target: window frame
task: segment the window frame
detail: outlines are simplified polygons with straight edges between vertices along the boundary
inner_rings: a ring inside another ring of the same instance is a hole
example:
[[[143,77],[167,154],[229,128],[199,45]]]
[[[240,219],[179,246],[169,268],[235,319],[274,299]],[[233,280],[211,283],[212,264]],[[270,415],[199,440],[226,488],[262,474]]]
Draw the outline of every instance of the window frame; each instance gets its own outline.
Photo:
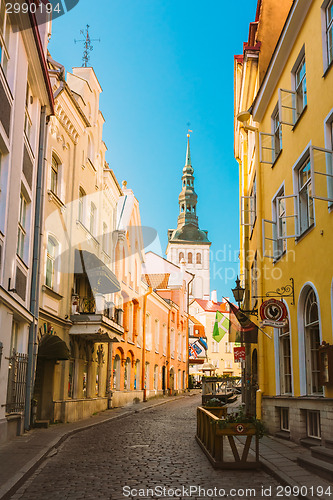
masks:
[[[273,147],[273,152],[274,156],[272,160],[273,160],[273,165],[282,151],[282,125],[280,117],[280,112],[278,103],[277,103],[274,109],[271,117],[272,125]]]
[[[295,124],[307,106],[308,100],[308,96],[306,74],[306,67],[305,52],[303,48],[299,57],[293,69],[293,74],[295,89],[295,105],[296,111]],[[301,75],[302,67],[304,67],[304,72],[303,76],[301,76],[298,83],[298,75]],[[300,100],[302,100],[302,106],[299,105]]]
[[[20,197],[19,206],[18,229],[17,247],[16,252],[19,257],[24,261],[27,232],[27,222],[28,202],[21,190]]]
[[[46,255],[45,281],[46,286],[54,290],[55,288],[55,261],[57,257],[59,244],[55,237],[54,236],[49,234],[47,238]],[[52,268],[51,277],[51,282],[48,283],[48,265],[49,261],[51,264],[51,270]],[[54,250],[54,255],[49,254],[49,242],[51,242],[53,246]]]

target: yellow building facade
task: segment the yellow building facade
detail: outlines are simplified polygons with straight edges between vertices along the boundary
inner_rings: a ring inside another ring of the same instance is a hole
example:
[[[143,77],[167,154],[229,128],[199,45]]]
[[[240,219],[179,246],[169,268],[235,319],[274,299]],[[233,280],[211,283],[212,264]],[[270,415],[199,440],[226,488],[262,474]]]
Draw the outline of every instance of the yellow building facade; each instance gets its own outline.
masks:
[[[331,91],[333,82],[332,63],[332,2],[310,1],[281,2],[283,14],[275,19],[273,45],[263,16],[274,2],[262,0],[258,4],[255,23],[251,23],[249,43],[245,44],[243,56],[235,56],[235,155],[240,165],[241,265],[242,283],[246,290],[243,308],[260,308],[261,303],[269,296],[282,300],[286,306],[288,323],[284,328],[263,327],[259,334],[258,345],[248,353],[247,372],[249,377],[257,372],[257,415],[262,417],[271,432],[298,441],[304,439],[325,444],[333,440],[333,414],[332,345],[333,269],[331,254],[333,234],[331,230],[333,198],[332,153],[333,100]],[[263,50],[272,54],[266,59],[261,56]]]

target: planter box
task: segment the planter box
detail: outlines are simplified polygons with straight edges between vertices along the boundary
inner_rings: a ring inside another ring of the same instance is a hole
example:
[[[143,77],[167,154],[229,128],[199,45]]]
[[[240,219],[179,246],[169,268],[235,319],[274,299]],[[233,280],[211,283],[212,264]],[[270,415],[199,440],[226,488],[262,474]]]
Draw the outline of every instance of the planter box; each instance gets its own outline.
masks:
[[[240,436],[252,436],[256,434],[256,428],[254,424],[250,423],[227,423],[225,428],[219,428],[217,424],[216,433],[216,435],[223,436],[235,436],[233,435]]]
[[[214,415],[220,419],[226,416],[227,414],[227,407],[225,406],[214,406],[216,407],[208,406],[204,406],[204,409],[210,412]]]

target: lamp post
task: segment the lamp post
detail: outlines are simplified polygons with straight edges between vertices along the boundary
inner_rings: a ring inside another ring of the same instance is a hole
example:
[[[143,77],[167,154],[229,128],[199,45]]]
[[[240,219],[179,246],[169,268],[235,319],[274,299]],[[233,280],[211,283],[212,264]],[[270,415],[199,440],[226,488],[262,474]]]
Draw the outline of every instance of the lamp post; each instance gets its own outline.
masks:
[[[258,309],[254,308],[251,310],[247,310],[241,309],[240,304],[242,303],[244,295],[245,289],[246,288],[241,287],[239,277],[237,276],[236,282],[236,286],[232,291],[235,300],[238,304],[238,307],[240,312],[256,316],[258,316]]]

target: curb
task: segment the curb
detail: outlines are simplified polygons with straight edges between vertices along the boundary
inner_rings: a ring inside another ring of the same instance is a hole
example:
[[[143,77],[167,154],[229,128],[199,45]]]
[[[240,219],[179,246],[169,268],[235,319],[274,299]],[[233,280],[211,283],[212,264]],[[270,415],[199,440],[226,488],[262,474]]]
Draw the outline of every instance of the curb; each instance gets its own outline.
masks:
[[[9,500],[11,497],[24,483],[51,454],[53,450],[59,448],[61,444],[74,435],[80,432],[106,423],[116,419],[125,417],[160,406],[179,399],[195,396],[195,393],[190,393],[186,394],[182,394],[138,409],[133,409],[117,415],[111,416],[97,422],[90,423],[81,427],[71,430],[57,437],[46,447],[32,459],[18,472],[0,488],[0,500]]]

